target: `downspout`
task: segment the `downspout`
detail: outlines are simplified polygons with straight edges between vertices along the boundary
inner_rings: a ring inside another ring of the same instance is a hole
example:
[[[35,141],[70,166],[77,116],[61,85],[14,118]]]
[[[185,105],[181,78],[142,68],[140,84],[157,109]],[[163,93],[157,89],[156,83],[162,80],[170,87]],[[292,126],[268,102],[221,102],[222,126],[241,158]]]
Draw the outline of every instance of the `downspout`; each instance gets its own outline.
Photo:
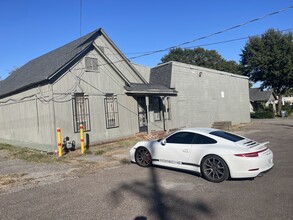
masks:
[[[152,133],[150,131],[150,121],[149,106],[149,96],[146,96],[145,99],[146,103],[147,117],[147,134],[148,134]]]

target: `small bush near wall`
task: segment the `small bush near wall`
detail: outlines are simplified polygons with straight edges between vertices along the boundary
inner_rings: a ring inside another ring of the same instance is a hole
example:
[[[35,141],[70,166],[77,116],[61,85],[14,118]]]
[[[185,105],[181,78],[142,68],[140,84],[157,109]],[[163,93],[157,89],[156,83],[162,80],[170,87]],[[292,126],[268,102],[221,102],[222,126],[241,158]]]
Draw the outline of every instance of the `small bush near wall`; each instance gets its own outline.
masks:
[[[287,103],[286,101],[285,105],[282,106],[282,110],[288,111],[287,112],[289,116],[292,112],[292,110],[290,104],[291,103]]]
[[[261,111],[257,111],[253,113],[251,113],[251,118],[261,119],[265,119],[274,118],[275,116],[275,115],[272,111],[268,110],[259,110]]]

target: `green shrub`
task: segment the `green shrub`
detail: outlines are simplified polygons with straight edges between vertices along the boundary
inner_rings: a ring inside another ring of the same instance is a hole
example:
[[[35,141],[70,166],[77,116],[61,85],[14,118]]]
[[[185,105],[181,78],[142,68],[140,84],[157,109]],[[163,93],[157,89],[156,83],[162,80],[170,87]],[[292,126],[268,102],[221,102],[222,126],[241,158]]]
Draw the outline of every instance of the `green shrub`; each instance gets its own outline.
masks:
[[[257,111],[253,113],[251,113],[251,118],[262,119],[267,119],[274,118],[275,116],[275,114],[271,111],[267,110],[263,110],[261,111]]]
[[[285,105],[282,106],[282,110],[288,111],[287,112],[289,116],[292,112],[292,110],[289,103],[286,102]]]

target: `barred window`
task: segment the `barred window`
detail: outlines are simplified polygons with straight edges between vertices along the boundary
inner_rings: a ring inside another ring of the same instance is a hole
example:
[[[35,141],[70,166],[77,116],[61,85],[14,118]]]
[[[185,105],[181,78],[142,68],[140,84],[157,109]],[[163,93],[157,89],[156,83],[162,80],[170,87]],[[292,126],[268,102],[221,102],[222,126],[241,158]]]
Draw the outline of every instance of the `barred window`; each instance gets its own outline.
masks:
[[[89,101],[87,96],[84,95],[84,93],[76,93],[72,99],[73,118],[74,132],[76,133],[80,131],[80,124],[82,124],[84,129],[84,131],[91,131],[90,118]]]
[[[154,121],[161,121],[162,119],[161,115],[162,107],[162,101],[160,97],[152,97],[152,106],[154,113]]]
[[[85,57],[85,66],[87,71],[98,71],[98,60],[97,58]]]
[[[104,98],[105,110],[106,127],[107,129],[112,128],[119,127],[119,122],[118,107],[117,96],[116,96],[113,94],[107,94],[105,100]]]

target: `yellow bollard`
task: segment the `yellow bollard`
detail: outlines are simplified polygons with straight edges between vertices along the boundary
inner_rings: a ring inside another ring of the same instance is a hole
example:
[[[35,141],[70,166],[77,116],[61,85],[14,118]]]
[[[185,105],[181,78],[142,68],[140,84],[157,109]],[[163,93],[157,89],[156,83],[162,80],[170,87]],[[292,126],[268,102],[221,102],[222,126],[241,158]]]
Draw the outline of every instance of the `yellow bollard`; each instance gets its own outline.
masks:
[[[61,129],[59,128],[57,128],[57,135],[58,149],[58,157],[61,157],[62,155],[62,150],[61,135]]]
[[[84,147],[84,137],[83,130],[83,126],[84,125],[80,124],[80,138],[81,148],[81,152],[83,155],[85,150]]]

